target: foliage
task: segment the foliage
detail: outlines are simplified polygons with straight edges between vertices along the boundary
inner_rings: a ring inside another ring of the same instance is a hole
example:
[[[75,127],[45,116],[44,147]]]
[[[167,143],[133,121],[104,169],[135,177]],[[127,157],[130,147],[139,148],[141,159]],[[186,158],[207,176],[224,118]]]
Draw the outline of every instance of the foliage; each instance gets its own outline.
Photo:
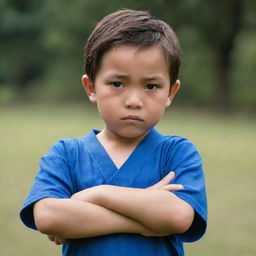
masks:
[[[163,19],[173,26],[179,37],[183,50],[183,63],[180,76],[184,89],[179,93],[183,102],[206,106],[221,105],[225,107],[248,108],[255,109],[256,90],[254,84],[254,71],[256,64],[256,47],[254,43],[256,35],[255,2],[247,0],[224,0],[210,1],[190,0],[184,1],[164,0],[120,1],[110,0],[106,3],[102,0],[93,1],[85,0],[57,0],[53,1],[19,0],[2,0],[0,6],[0,102],[13,100],[18,97],[33,100],[74,100],[81,99],[83,95],[80,83],[80,78],[83,73],[83,49],[87,38],[97,22],[105,15],[120,8],[147,9],[156,17]],[[241,89],[245,93],[240,93]]]

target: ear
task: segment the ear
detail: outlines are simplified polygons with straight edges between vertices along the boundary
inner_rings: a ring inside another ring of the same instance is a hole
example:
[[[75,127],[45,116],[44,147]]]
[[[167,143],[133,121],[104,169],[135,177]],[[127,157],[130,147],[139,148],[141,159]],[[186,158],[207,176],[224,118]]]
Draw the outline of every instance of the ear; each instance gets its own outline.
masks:
[[[86,74],[82,76],[82,82],[84,89],[85,90],[87,95],[89,99],[92,103],[96,103],[97,102],[96,100],[96,96],[95,87],[94,85]]]
[[[166,102],[166,107],[170,106],[171,103],[174,97],[180,88],[180,84],[181,84],[179,80],[175,80],[177,81],[172,85],[169,93],[168,98]]]

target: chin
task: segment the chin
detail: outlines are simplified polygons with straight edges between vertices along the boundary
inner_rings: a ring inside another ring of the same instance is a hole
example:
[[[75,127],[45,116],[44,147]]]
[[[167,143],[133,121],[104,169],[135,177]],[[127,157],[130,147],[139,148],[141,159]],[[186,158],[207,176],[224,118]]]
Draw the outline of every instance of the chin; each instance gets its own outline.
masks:
[[[151,128],[147,129],[142,129],[144,130],[140,129],[126,128],[120,131],[118,131],[115,133],[121,137],[129,139],[136,139],[142,137],[143,137],[149,132]]]

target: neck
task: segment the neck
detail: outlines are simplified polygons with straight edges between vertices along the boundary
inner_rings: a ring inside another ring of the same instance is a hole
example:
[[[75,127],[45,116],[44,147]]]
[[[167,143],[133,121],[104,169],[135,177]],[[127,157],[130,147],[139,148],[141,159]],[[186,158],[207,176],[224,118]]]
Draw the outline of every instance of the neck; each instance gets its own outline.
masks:
[[[98,137],[99,141],[103,143],[103,144],[108,143],[112,144],[114,146],[124,147],[127,148],[136,147],[143,139],[149,132],[149,131],[145,133],[140,136],[135,138],[123,137],[110,130],[106,128],[105,128],[98,134],[97,135],[97,139]]]
[[[130,138],[119,136],[119,135],[112,132],[105,128],[103,131],[98,134],[97,133],[97,138],[105,149],[109,155],[112,160],[119,169],[128,158],[138,145],[141,141],[148,133],[149,132],[146,133],[142,136],[134,138]]]

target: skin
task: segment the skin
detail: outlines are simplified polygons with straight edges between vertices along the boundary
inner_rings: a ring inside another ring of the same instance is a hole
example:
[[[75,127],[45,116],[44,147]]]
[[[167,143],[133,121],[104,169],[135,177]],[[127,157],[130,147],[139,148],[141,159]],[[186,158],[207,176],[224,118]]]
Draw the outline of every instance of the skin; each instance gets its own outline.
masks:
[[[114,233],[136,233],[146,236],[165,236],[171,234],[184,232],[191,226],[194,216],[193,207],[170,192],[183,188],[181,185],[170,184],[175,174],[171,172],[165,178],[153,186],[145,189],[128,188],[108,185],[96,186],[76,193],[69,199],[46,198],[37,202],[34,207],[35,224],[41,232],[48,235],[49,239],[57,244],[65,243],[67,239],[89,237]],[[96,136],[118,168],[122,165],[140,142],[160,120],[165,110],[170,104],[180,86],[180,82],[176,81],[170,88],[170,78],[165,57],[160,46],[156,45],[141,49],[135,46],[123,45],[108,50],[104,55],[94,83],[85,74],[82,78],[83,86],[91,102],[95,103],[105,124],[104,129]]]
[[[85,90],[91,102],[96,103],[100,114],[105,124],[103,131],[99,133],[97,137],[108,153],[116,165],[120,167],[138,144],[160,120],[166,108],[170,105],[172,100],[180,87],[180,82],[176,81],[170,88],[170,77],[167,64],[161,47],[157,45],[143,49],[133,46],[121,45],[110,50],[104,55],[102,60],[101,65],[96,77],[95,83],[91,82],[87,75],[82,76],[82,82]]]
[[[35,204],[34,209],[35,222],[39,231],[48,236],[49,240],[54,242],[58,245],[66,243],[68,239],[84,238],[115,233],[136,233],[145,236],[165,236],[170,234],[169,230],[165,228],[161,230],[155,231],[146,227],[144,225],[129,217],[110,210],[106,208],[96,205],[96,203],[99,199],[100,193],[105,193],[104,186],[98,186],[93,189],[84,190],[75,194],[69,199],[62,199],[48,198],[40,200]],[[169,174],[156,184],[144,190],[153,192],[154,190],[173,191],[184,188],[180,185],[176,184],[169,184],[174,176],[174,172],[170,172]],[[109,186],[109,188],[119,188],[114,186]],[[148,200],[152,200],[149,197]]]

